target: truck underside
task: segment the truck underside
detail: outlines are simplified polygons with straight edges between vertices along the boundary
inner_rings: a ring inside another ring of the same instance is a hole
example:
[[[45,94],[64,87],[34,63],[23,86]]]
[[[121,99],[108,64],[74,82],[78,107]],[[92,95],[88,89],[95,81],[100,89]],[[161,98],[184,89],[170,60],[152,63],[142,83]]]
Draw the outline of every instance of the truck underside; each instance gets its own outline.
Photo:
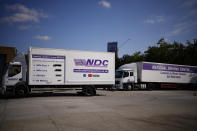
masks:
[[[6,92],[5,96],[9,96],[24,97],[30,95],[28,94],[37,93],[60,93],[64,92],[64,93],[69,90],[76,90],[79,95],[91,96],[95,96],[96,94],[96,89],[99,88],[110,88],[113,86],[111,85],[79,85],[81,86],[75,85],[42,85],[34,85],[28,86],[27,84],[23,83],[19,83],[14,86],[7,86],[6,88]]]
[[[140,83],[127,83],[123,84],[123,88],[119,90],[129,90],[127,91],[131,90],[129,91],[134,90],[154,90],[169,89],[180,89],[193,90],[197,89],[197,84],[195,84],[189,83],[191,84],[185,83],[178,84],[176,83],[165,83],[151,82],[153,83],[147,82],[144,82]]]

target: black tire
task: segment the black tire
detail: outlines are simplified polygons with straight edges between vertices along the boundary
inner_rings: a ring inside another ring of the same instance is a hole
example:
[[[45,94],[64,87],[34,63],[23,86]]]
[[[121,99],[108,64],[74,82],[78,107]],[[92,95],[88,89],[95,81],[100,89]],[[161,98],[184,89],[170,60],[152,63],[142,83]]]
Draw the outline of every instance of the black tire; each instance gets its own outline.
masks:
[[[131,84],[124,84],[123,86],[123,90],[128,91],[132,91],[133,89],[133,85]]]
[[[97,95],[96,94],[96,90],[94,86],[89,86],[87,91],[88,95],[93,96]]]
[[[134,90],[133,89],[133,85],[132,84],[128,84],[127,86],[127,90],[130,91]]]
[[[85,86],[82,91],[84,95],[89,96],[95,96],[96,94],[96,88],[93,86]]]
[[[23,97],[27,96],[27,91],[28,93],[26,86],[24,85],[19,85],[21,86],[16,86],[15,91],[15,96],[18,97]]]

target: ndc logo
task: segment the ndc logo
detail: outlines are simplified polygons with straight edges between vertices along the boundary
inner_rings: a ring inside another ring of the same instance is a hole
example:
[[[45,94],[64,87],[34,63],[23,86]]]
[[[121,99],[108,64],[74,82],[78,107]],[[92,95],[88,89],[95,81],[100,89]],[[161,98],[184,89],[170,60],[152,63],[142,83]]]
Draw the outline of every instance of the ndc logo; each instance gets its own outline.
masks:
[[[88,60],[82,59],[74,59],[75,65],[78,66],[93,67],[107,67],[108,66],[108,62],[110,61],[106,60],[94,59],[86,59]]]

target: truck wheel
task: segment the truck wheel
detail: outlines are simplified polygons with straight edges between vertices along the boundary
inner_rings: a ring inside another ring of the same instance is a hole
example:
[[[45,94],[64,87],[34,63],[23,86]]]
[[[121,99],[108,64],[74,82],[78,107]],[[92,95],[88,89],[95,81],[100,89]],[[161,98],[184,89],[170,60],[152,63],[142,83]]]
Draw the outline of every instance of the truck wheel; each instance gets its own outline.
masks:
[[[79,93],[87,96],[95,96],[96,94],[96,88],[93,86],[86,86],[84,87],[83,87],[82,91],[83,92]]]
[[[25,97],[27,94],[27,90],[25,86],[23,85],[19,86],[18,85],[15,89],[15,96],[18,97]]]
[[[130,91],[132,90],[132,85],[130,84],[127,85],[127,90]]]
[[[93,96],[97,95],[96,94],[96,90],[94,86],[89,86],[91,87],[88,87],[87,91],[88,95]]]
[[[128,91],[129,91],[133,90],[133,86],[130,84],[124,84],[123,86],[123,90]]]

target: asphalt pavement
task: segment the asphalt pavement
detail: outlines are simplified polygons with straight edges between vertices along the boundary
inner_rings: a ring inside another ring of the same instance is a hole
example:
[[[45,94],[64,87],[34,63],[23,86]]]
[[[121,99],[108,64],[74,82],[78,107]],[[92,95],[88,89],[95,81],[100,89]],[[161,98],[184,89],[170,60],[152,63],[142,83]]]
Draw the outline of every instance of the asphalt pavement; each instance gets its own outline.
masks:
[[[79,96],[75,93],[72,92],[51,94],[35,94],[25,98],[0,98],[0,131],[132,131],[148,131],[146,130],[155,131],[197,131],[197,93],[193,91],[179,91],[175,90],[161,91],[101,91],[97,91],[98,96]]]

